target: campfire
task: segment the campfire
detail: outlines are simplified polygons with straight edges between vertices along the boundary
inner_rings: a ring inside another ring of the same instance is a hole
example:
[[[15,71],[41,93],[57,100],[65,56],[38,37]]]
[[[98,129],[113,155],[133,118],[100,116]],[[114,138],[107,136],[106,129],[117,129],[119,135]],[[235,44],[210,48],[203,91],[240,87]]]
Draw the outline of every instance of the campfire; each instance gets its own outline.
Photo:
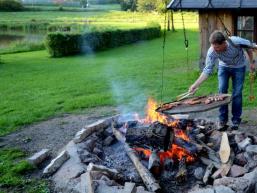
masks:
[[[65,156],[64,160],[70,159],[56,172],[57,167],[55,164],[53,169],[48,165],[43,174],[51,174],[55,172],[53,179],[58,192],[78,192],[101,193],[117,192],[122,193],[151,193],[155,192],[170,193],[187,192],[200,193],[202,188],[209,188],[211,192],[251,192],[257,182],[257,137],[249,134],[238,131],[234,131],[222,132],[218,130],[216,124],[210,121],[203,119],[187,119],[186,116],[171,116],[160,111],[156,112],[158,105],[153,99],[149,99],[146,110],[146,115],[143,119],[137,114],[129,117],[117,116],[104,120],[102,120],[87,126],[77,133],[73,141],[69,144],[64,152],[55,159],[61,158]],[[77,191],[77,187],[82,187],[83,191]],[[207,101],[202,96],[199,100]],[[57,163],[64,163],[58,159]],[[63,187],[64,183],[68,185]]]

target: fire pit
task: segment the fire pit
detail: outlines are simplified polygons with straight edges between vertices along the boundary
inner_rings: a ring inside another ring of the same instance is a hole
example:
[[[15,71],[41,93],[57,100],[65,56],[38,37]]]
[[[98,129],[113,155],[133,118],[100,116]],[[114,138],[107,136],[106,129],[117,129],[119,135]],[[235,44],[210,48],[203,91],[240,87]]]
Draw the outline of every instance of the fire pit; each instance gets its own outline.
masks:
[[[50,175],[54,172],[52,179],[53,179],[56,191],[63,192],[112,193],[116,192],[123,193],[138,193],[161,192],[165,193],[182,192],[201,192],[203,188],[208,188],[212,192],[251,192],[257,181],[257,144],[257,137],[237,131],[222,132],[218,131],[215,123],[201,119],[175,119],[174,116],[168,116],[154,110],[158,107],[152,99],[148,103],[148,109],[146,118],[142,119],[135,115],[129,118],[121,116],[117,116],[113,118],[107,119],[85,127],[75,136],[74,140],[67,145],[66,149],[67,153],[71,158],[57,170],[56,168],[51,174],[45,172],[45,175]]]

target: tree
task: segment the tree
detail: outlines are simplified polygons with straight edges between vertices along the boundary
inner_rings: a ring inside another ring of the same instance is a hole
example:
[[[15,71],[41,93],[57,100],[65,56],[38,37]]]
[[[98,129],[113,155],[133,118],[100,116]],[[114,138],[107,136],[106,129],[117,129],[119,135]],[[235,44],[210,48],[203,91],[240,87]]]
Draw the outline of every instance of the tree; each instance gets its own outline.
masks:
[[[130,10],[131,11],[136,11],[137,5],[137,0],[120,0],[121,10],[126,11]]]
[[[138,0],[137,3],[137,10],[143,12],[148,12],[155,11],[156,9],[156,0]]]
[[[80,4],[82,8],[86,8],[88,5],[88,0],[80,0]]]

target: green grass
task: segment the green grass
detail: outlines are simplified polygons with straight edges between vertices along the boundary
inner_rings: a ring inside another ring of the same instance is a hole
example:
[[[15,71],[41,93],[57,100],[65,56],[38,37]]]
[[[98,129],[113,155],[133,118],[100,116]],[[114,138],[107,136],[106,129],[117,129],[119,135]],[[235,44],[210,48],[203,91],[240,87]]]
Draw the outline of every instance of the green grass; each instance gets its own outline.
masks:
[[[15,192],[19,193],[23,192],[30,193],[47,193],[49,192],[47,187],[46,182],[39,180],[25,178],[25,175],[33,170],[35,168],[22,158],[26,157],[25,153],[19,150],[15,149],[3,149],[1,150],[0,151],[0,192],[6,193]]]
[[[40,11],[34,12],[30,11],[20,12],[0,12],[0,21],[1,25],[8,26],[19,26],[28,25],[35,22],[42,23],[58,24],[65,23],[63,24],[72,23],[83,24],[88,23],[96,25],[100,25],[130,28],[134,28],[136,26],[140,26],[144,25],[148,22],[155,22],[164,23],[164,16],[159,14],[132,12],[128,12],[112,10],[104,10],[102,11],[79,12],[65,11]],[[187,28],[198,28],[198,14],[193,12],[186,12],[184,15],[185,21],[187,24]],[[181,13],[175,13],[174,18],[175,24],[177,28],[181,28],[182,24],[181,17]]]
[[[42,120],[55,115],[61,114],[65,112],[72,112],[87,108],[108,105],[127,106],[121,110],[131,110],[142,111],[148,97],[153,97],[160,100],[162,63],[162,37],[151,41],[141,42],[136,44],[125,46],[91,55],[85,55],[62,58],[50,58],[46,51],[40,51],[16,54],[2,55],[1,59],[4,63],[0,65],[0,135],[4,135],[16,130],[20,126]],[[197,68],[199,53],[199,34],[198,30],[189,30],[188,34],[190,42],[189,53],[189,66],[186,65],[186,53],[183,42],[183,34],[180,29],[178,32],[169,32],[167,38],[165,57],[164,78],[164,101],[169,101],[175,98],[179,94],[188,90],[188,88],[198,76]],[[210,80],[201,87],[198,94],[207,94],[217,91],[217,76],[212,76]],[[247,100],[249,91],[246,85],[244,93],[246,106],[256,106],[256,102],[251,103]],[[245,84],[248,85],[248,79]]]

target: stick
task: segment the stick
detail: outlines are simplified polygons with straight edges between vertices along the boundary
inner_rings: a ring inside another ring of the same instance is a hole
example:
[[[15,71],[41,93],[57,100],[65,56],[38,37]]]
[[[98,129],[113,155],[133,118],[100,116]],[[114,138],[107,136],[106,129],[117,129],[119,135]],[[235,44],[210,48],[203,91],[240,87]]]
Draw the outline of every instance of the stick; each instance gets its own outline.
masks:
[[[206,185],[207,183],[209,178],[212,173],[212,172],[214,165],[212,162],[211,164],[207,166],[203,179],[203,181]]]
[[[150,171],[145,168],[140,161],[136,155],[134,150],[131,148],[129,146],[126,142],[125,144],[124,138],[120,132],[115,128],[113,127],[114,134],[117,139],[123,143],[123,146],[127,154],[133,163],[138,172],[147,188],[150,191],[157,192],[155,191],[160,191],[160,186],[150,172]]]

